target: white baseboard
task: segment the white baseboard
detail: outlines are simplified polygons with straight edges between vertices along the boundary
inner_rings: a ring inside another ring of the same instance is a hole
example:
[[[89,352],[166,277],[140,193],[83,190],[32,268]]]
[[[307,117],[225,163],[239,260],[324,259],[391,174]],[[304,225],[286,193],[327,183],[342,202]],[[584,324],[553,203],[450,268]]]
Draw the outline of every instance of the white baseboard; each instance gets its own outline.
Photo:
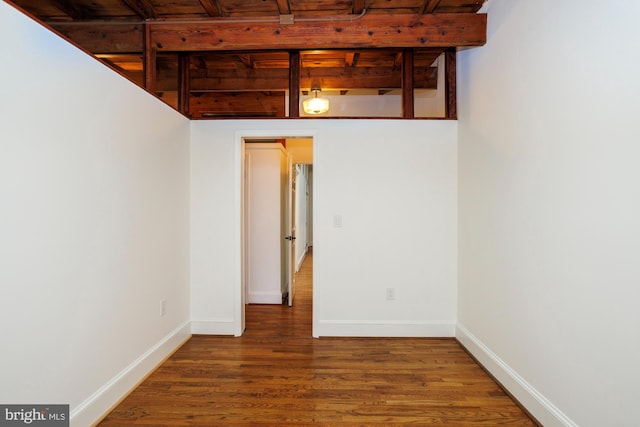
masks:
[[[70,426],[75,427],[84,427],[97,424],[102,418],[126,396],[159,365],[187,340],[191,337],[190,322],[185,322],[148,350],[132,363],[101,387],[83,402],[70,412]]]
[[[545,427],[577,427],[577,424],[568,417],[500,358],[489,348],[463,326],[458,324],[456,328],[456,337],[459,341],[514,397]]]
[[[300,269],[306,257],[307,251],[308,250],[305,250],[300,257],[296,262],[296,266],[295,270],[296,274]]]
[[[237,329],[237,325],[234,319],[209,319],[207,320],[195,320],[191,322],[191,333],[195,335],[199,334],[204,335],[236,335]]]
[[[325,336],[378,337],[455,337],[455,323],[441,322],[417,322],[395,321],[344,321],[340,320],[332,321],[323,321],[321,320],[318,325],[318,330],[314,332],[314,336]]]

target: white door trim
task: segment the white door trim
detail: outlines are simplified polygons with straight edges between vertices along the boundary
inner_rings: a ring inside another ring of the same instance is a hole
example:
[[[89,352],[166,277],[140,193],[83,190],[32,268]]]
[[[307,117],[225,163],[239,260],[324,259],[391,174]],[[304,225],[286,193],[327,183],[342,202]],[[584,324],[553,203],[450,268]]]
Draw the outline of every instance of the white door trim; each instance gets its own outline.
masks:
[[[233,332],[235,336],[241,336],[245,328],[245,302],[243,277],[244,249],[244,237],[243,233],[244,215],[244,156],[244,139],[251,139],[298,138],[313,138],[313,158],[314,170],[313,193],[315,198],[318,193],[316,189],[319,175],[317,162],[319,150],[317,130],[306,129],[308,130],[237,130],[234,134],[234,174],[235,178],[234,199],[234,242],[232,250],[236,255],[234,264],[233,319]],[[314,276],[313,282],[312,327],[312,336],[317,337],[318,326],[319,300],[316,296],[317,283]],[[313,218],[317,218],[316,211],[317,199],[314,199],[313,208]],[[314,249],[314,266],[316,263],[316,253]]]

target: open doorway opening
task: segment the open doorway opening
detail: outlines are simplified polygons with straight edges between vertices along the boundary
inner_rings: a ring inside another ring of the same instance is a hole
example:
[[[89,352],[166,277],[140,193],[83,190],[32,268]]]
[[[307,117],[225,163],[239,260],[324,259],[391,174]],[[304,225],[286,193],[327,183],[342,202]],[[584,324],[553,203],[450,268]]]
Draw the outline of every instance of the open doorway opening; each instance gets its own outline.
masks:
[[[293,306],[296,301],[296,277],[313,246],[313,136],[268,137],[254,136],[242,138],[242,251],[242,307],[243,331],[245,304],[282,304]],[[309,283],[307,272],[311,269],[305,268],[305,283]]]
[[[312,251],[313,243],[313,229],[312,225],[313,219],[312,215],[313,207],[313,166],[312,162],[308,163],[297,162],[293,164],[292,171],[293,175],[291,197],[292,195],[292,207],[291,211],[293,224],[292,227],[292,234],[293,240],[292,253],[293,273],[297,276],[307,256]],[[288,301],[289,305],[292,305],[292,301]]]

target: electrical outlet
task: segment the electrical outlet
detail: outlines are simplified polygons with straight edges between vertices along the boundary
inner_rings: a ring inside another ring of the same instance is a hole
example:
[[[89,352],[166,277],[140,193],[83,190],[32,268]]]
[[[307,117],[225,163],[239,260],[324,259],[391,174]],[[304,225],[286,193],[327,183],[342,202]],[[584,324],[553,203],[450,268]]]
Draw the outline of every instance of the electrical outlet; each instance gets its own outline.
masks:
[[[165,301],[164,299],[160,301],[160,317],[161,317],[165,316],[166,312],[166,299]]]
[[[387,288],[386,291],[386,299],[389,300],[395,300],[396,297],[395,288]]]

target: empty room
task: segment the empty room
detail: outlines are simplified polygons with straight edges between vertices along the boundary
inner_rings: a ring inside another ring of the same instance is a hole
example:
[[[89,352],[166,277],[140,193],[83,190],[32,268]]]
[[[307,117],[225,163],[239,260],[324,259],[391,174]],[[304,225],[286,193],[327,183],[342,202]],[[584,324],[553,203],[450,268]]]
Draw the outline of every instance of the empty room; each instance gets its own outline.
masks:
[[[640,112],[640,36],[636,28],[640,3],[627,1],[423,0],[250,0],[7,0],[0,3],[0,281],[1,290],[0,425],[58,405],[66,411],[62,426],[279,425],[636,426],[640,376],[640,178],[637,116]]]

